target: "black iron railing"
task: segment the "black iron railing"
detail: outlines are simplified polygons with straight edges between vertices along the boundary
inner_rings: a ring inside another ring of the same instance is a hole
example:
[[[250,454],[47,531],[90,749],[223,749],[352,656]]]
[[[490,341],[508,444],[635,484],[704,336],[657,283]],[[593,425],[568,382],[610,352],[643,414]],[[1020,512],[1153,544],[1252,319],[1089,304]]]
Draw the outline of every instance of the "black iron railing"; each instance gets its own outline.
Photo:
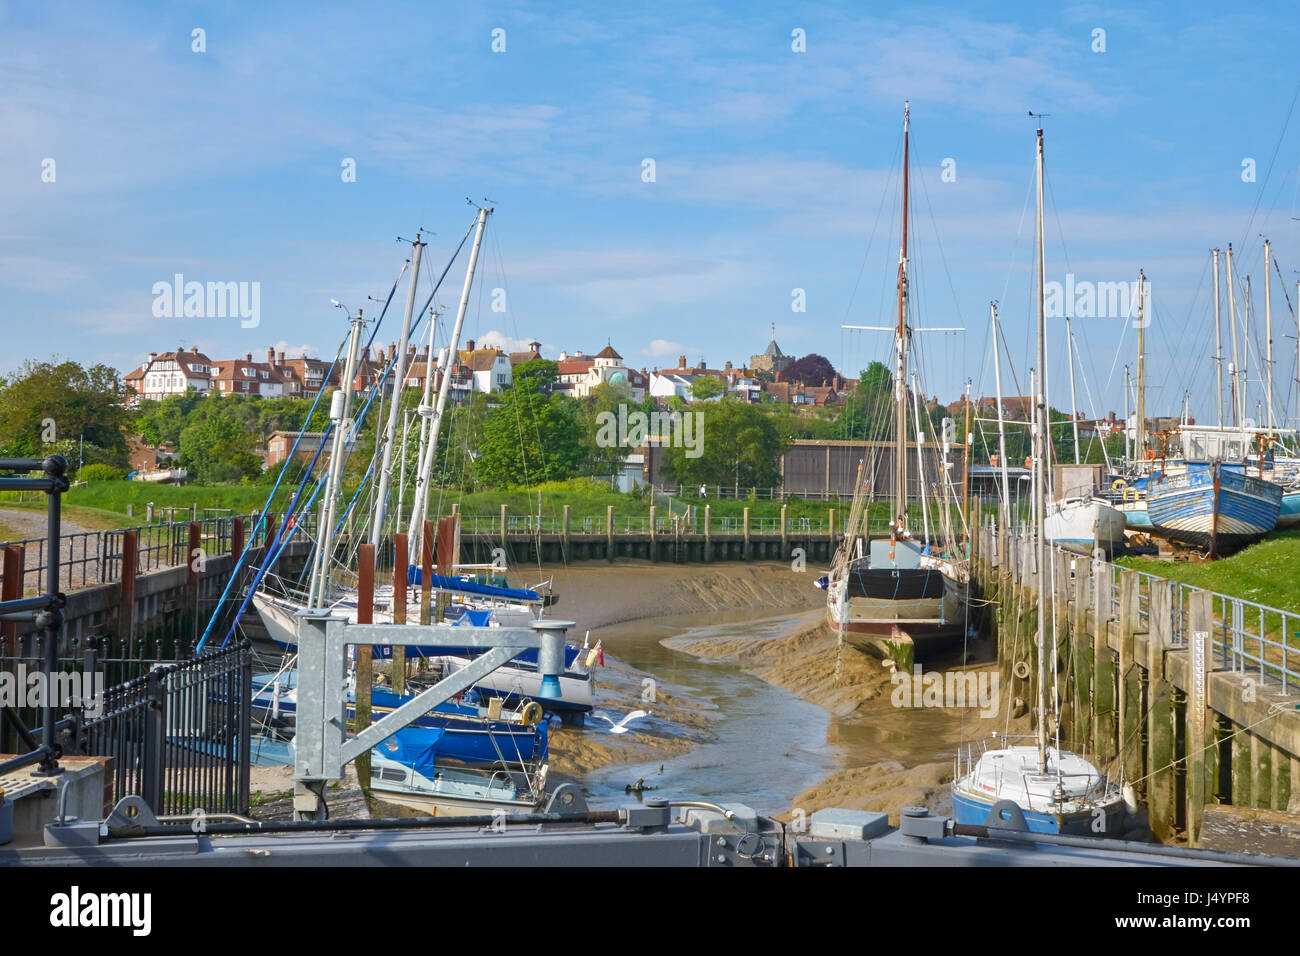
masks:
[[[185,661],[153,664],[146,673],[105,690],[94,706],[76,712],[65,734],[69,750],[85,755],[112,756],[111,778],[114,801],[128,794],[140,795],[157,814],[181,814],[201,810],[211,813],[247,813],[249,800],[252,654],[247,642]],[[93,654],[87,654],[87,665],[93,664]]]

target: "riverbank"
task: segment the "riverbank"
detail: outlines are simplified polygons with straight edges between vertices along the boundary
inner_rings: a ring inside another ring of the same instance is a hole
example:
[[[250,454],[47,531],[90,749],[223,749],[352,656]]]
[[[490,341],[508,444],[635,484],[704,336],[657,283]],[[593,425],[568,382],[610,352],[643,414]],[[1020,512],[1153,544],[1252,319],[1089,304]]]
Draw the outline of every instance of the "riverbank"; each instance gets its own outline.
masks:
[[[804,610],[817,605],[822,592],[813,587],[811,573],[797,574],[784,562],[681,566],[624,560],[597,566],[536,567],[514,571],[521,585],[550,577],[560,598],[551,616],[576,621],[569,637],[580,644],[593,632],[627,622],[689,616],[713,612],[770,612],[772,616]],[[616,653],[605,651],[605,666],[596,668],[595,711],[583,729],[562,727],[550,734],[550,773],[553,781],[580,781],[593,770],[617,764],[652,763],[680,755],[713,738],[718,705],[619,659]],[[602,712],[615,723],[634,710],[649,710],[649,716],[630,721],[627,733],[611,734]],[[590,643],[600,640],[600,633],[592,633]]]
[[[885,812],[896,825],[901,807],[917,805],[942,813],[950,810],[949,785],[953,779],[955,753],[966,742],[977,741],[994,733],[1028,733],[1028,718],[1008,720],[1004,694],[991,714],[972,708],[922,707],[908,695],[901,674],[896,680],[893,665],[848,646],[841,647],[826,623],[822,609],[801,615],[785,637],[718,640],[669,639],[665,645],[702,658],[734,662],[748,672],[825,709],[833,717],[827,735],[845,746],[852,763],[792,796],[790,810],[778,817],[788,822],[828,807]],[[959,650],[950,659],[936,661],[931,670],[973,672],[976,681],[991,681],[997,669],[989,641],[975,639],[968,644],[965,664]]]

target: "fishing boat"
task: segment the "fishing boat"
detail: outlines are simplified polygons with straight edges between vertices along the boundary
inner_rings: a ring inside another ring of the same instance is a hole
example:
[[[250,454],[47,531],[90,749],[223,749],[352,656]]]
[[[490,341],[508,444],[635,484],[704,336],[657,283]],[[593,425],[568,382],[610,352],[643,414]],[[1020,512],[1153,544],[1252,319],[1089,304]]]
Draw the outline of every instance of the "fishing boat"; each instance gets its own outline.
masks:
[[[1219,461],[1202,467],[1191,467],[1182,475],[1151,480],[1148,487],[1147,508],[1154,530],[1163,537],[1206,550],[1212,557],[1237,550],[1264,537],[1277,525],[1283,497],[1281,485],[1246,474]]]
[[[1046,633],[1050,623],[1054,630],[1056,618],[1049,605],[1059,586],[1053,579],[1060,564],[1051,559],[1045,526],[1048,513],[1046,504],[1048,412],[1044,394],[1037,395],[1033,439],[1033,478],[1037,567],[1048,570],[1038,581],[1036,643],[1037,677],[1036,746],[1002,746],[983,751],[976,759],[969,752],[964,762],[959,751],[951,793],[954,817],[959,824],[984,825],[1001,803],[1008,802],[1019,808],[1032,832],[1066,834],[1114,834],[1121,830],[1126,810],[1122,790],[1082,756],[1060,750],[1059,723],[1054,704],[1049,708],[1049,658],[1053,682],[1057,678],[1057,641]],[[1038,297],[1037,347],[1038,367],[1044,367],[1046,334],[1044,286],[1045,270],[1043,215],[1044,152],[1041,128],[1037,135],[1037,275]],[[1049,721],[1056,737],[1055,746],[1049,745]],[[1057,700],[1057,690],[1051,690],[1051,701]]]
[[[1104,500],[1089,493],[1059,499],[1048,504],[1044,522],[1048,541],[1073,552],[1091,556],[1098,547],[1109,555],[1123,544],[1127,518],[1122,512]]]
[[[969,588],[966,561],[957,558],[954,539],[942,540],[947,522],[936,522],[933,538],[926,508],[922,450],[923,441],[915,375],[909,390],[908,362],[915,331],[908,321],[910,269],[908,235],[910,107],[905,105],[903,129],[902,222],[897,278],[897,324],[887,327],[844,326],[850,329],[894,332],[893,516],[888,537],[873,539],[869,529],[868,495],[860,464],[848,528],[829,574],[815,581],[826,593],[828,624],[842,640],[873,654],[891,659],[909,673],[914,663],[961,639],[966,631],[966,608]],[[912,526],[908,514],[908,443],[909,391],[911,399],[922,513],[920,529]],[[947,506],[947,473],[942,476]]]

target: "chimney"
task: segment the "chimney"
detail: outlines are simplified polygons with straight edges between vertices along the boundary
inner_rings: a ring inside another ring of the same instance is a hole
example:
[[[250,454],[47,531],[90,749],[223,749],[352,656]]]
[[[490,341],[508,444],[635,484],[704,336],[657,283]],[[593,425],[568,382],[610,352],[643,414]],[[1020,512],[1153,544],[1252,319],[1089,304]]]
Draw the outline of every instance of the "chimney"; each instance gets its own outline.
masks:
[[[251,364],[252,362],[252,354],[253,353],[250,352],[246,353],[246,361]]]
[[[471,352],[475,350],[475,340],[469,339],[467,342],[467,350]]]
[[[679,369],[686,369],[686,359],[685,355],[679,355]]]
[[[284,364],[285,359],[285,355],[284,351],[278,351],[278,360],[277,364]]]
[[[408,356],[416,356],[416,346],[412,343],[408,348]]]
[[[148,360],[151,364],[156,358],[157,353],[151,351],[148,355]]]
[[[275,362],[275,352],[273,347],[268,347],[267,358],[268,364],[274,366]]]
[[[724,363],[724,369],[728,371],[732,370],[733,366],[731,361],[729,360]]]
[[[191,353],[197,355],[198,351],[196,346],[191,346]]]

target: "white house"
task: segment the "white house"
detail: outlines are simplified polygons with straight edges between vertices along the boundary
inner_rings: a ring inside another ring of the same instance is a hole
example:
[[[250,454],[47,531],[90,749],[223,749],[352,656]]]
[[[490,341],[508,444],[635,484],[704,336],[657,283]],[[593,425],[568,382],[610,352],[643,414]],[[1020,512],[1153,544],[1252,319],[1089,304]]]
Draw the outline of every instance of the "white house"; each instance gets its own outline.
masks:
[[[146,363],[127,374],[125,382],[135,393],[130,400],[132,404],[144,399],[159,401],[171,395],[181,395],[191,388],[200,393],[208,392],[213,386],[214,371],[212,360],[192,346],[189,350],[179,349],[173,352],[149,353]]]
[[[459,362],[468,368],[473,378],[475,391],[489,394],[500,391],[511,386],[513,382],[513,374],[510,359],[505,353],[497,349],[489,348],[475,349],[473,339],[467,343],[468,348],[459,352]]]

